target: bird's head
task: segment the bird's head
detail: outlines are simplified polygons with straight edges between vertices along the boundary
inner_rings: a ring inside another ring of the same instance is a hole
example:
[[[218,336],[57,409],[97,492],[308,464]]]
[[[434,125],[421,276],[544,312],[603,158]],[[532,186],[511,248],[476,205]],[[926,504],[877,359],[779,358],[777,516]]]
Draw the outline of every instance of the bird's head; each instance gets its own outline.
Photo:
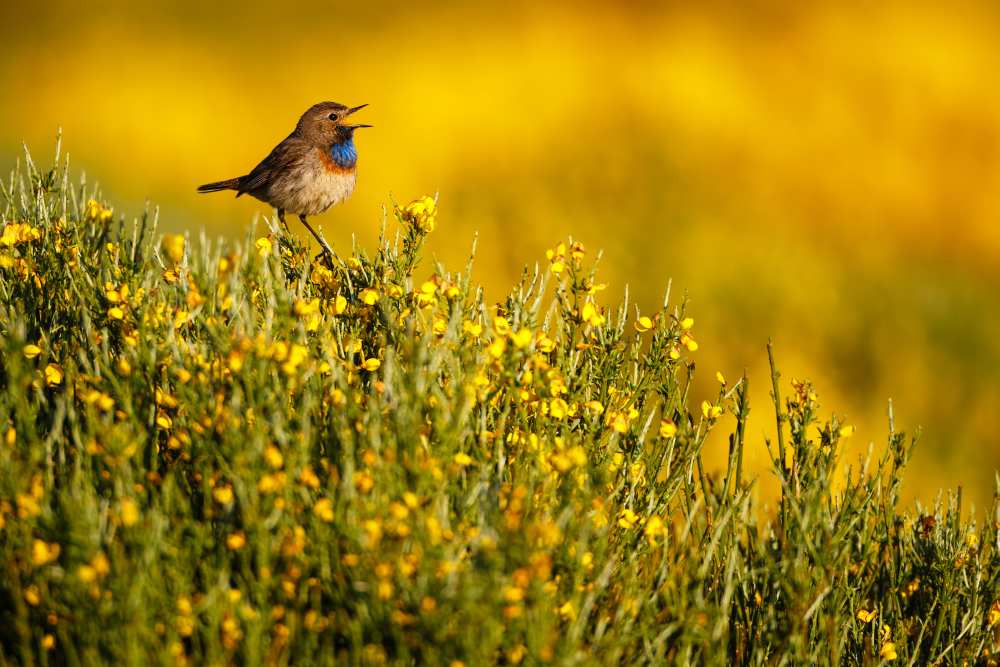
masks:
[[[325,148],[347,142],[353,138],[354,131],[359,128],[372,127],[365,124],[351,124],[348,119],[353,114],[368,105],[364,104],[354,107],[350,107],[334,102],[321,102],[308,109],[301,117],[296,127],[296,133],[302,138],[317,146]]]

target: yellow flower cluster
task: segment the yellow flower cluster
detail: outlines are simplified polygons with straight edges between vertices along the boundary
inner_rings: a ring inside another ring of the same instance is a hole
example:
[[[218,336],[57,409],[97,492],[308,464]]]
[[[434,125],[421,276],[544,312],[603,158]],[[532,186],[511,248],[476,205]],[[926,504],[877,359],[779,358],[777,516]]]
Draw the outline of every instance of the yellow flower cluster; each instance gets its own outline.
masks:
[[[425,233],[429,233],[433,231],[436,225],[437,205],[437,200],[428,196],[424,196],[402,207],[397,205],[395,209],[397,217],[402,221]]]
[[[180,264],[184,257],[186,243],[185,236],[178,234],[168,234],[163,237],[161,245],[163,250],[169,261],[175,265]]]
[[[568,251],[566,244],[561,242],[554,247],[546,251],[546,257],[550,263],[549,267],[551,272],[556,275],[562,274],[567,269],[567,259],[569,259],[573,268],[577,268],[580,262],[585,255],[585,248],[581,243],[575,242],[571,244]]]
[[[89,199],[86,204],[85,209],[85,219],[89,221],[98,222],[104,224],[110,221],[113,217],[113,209],[107,207],[103,204],[94,199]]]
[[[41,238],[41,230],[27,223],[10,222],[4,225],[0,238],[0,245],[9,248],[19,245],[33,242]]]

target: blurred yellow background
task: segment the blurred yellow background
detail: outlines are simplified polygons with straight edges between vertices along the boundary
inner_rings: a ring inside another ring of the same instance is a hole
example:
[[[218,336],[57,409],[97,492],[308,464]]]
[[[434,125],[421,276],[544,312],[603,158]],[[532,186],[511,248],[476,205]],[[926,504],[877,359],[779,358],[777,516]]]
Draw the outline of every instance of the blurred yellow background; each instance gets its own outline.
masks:
[[[12,166],[23,139],[44,164],[59,126],[75,167],[99,179],[120,213],[138,215],[147,198],[161,207],[162,228],[240,237],[267,207],[249,198],[195,194],[195,185],[245,173],[291,130],[299,114],[313,102],[370,103],[358,119],[376,126],[359,134],[359,186],[351,202],[316,219],[340,249],[349,247],[352,233],[370,248],[389,192],[401,201],[440,190],[442,214],[430,248],[446,265],[458,268],[479,232],[477,276],[497,300],[526,264],[544,259],[544,250],[570,234],[593,250],[602,249],[607,302],[619,299],[626,282],[645,312],[655,308],[670,277],[677,296],[689,291],[700,347],[698,401],[714,392],[714,370],[734,379],[746,368],[752,376],[754,445],[775,428],[768,406],[765,342],[773,336],[785,378],[813,378],[825,405],[858,425],[848,462],[870,442],[885,444],[887,398],[895,402],[897,428],[925,428],[906,486],[907,495],[931,502],[939,489],[961,485],[981,509],[991,498],[1000,457],[1000,70],[1000,4],[978,3],[581,3],[485,2],[248,5],[243,3],[99,3],[97,8],[64,2],[0,6],[0,168]],[[712,442],[710,458],[719,462],[725,444]],[[753,466],[763,467],[763,448],[755,445]]]

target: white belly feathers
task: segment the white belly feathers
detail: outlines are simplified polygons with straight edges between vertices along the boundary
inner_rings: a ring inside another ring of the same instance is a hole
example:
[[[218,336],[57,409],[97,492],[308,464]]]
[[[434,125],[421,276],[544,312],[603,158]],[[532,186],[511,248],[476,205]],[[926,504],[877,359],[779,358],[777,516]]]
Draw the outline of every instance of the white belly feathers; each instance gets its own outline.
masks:
[[[289,175],[272,184],[268,194],[272,205],[284,209],[287,213],[311,216],[319,214],[347,199],[354,190],[356,179],[356,171],[338,168],[314,153],[298,163]]]

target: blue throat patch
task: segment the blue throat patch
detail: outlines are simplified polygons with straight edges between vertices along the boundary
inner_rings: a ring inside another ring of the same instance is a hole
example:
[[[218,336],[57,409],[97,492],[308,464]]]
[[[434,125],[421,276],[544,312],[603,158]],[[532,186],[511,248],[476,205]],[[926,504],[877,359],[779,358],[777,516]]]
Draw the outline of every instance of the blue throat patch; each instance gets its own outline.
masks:
[[[358,156],[356,148],[353,141],[353,137],[350,137],[344,141],[331,145],[330,150],[330,154],[335,164],[342,168],[353,168],[356,164]]]

